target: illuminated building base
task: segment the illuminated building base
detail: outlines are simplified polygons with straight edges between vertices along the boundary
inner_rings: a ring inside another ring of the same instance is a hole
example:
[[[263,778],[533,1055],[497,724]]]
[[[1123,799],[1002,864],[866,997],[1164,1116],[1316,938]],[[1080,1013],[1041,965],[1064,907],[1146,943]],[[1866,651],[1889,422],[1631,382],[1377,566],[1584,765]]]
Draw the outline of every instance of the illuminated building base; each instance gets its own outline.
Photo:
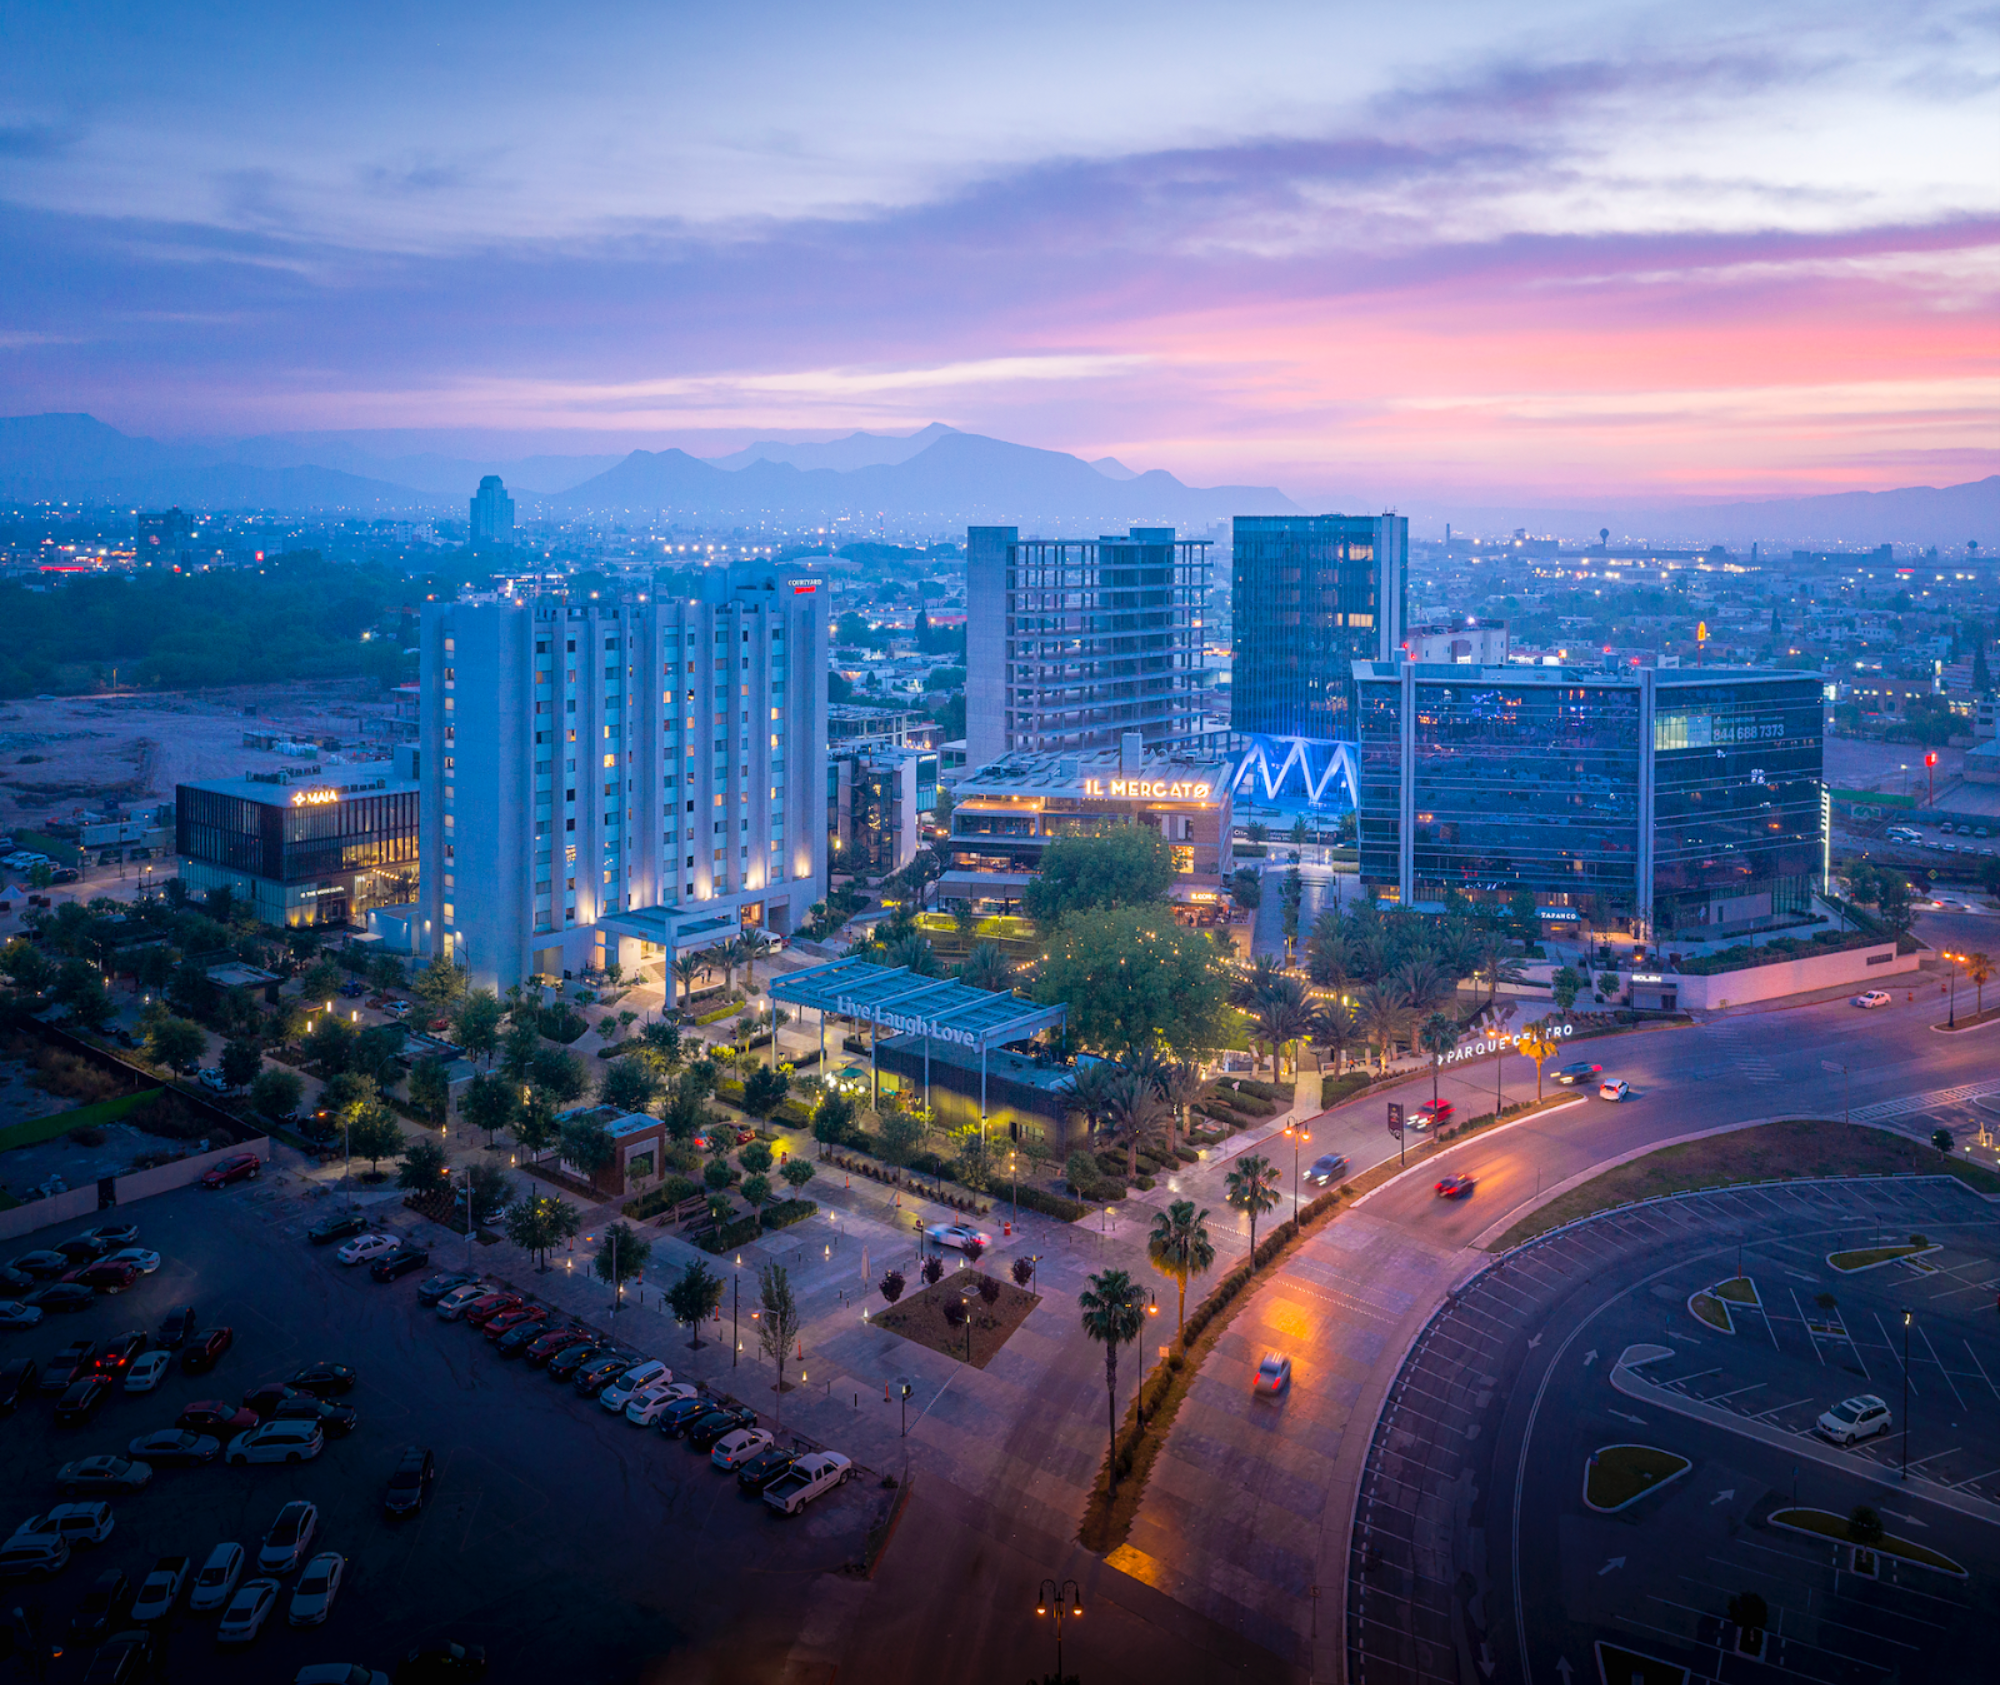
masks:
[[[1353,811],[1357,804],[1359,773],[1356,746],[1350,742],[1253,734],[1247,739],[1248,747],[1237,769],[1233,788],[1238,796],[1260,805],[1335,814]]]

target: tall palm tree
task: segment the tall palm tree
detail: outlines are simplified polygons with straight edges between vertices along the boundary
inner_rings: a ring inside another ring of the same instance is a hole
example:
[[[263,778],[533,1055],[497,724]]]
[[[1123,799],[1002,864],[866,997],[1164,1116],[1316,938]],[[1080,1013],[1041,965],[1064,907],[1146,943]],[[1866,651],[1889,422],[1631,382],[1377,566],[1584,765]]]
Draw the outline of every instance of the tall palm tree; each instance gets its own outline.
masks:
[[[769,936],[758,930],[748,930],[737,940],[746,969],[746,983],[754,984],[754,968],[757,961],[769,955],[773,950],[775,945]]]
[[[1419,1030],[1418,1041],[1420,1048],[1433,1058],[1433,1111],[1435,1112],[1438,1100],[1438,1076],[1442,1057],[1456,1047],[1461,1029],[1457,1023],[1442,1012],[1433,1012],[1424,1021]]]
[[[1496,999],[1498,987],[1503,984],[1517,984],[1525,979],[1519,962],[1512,953],[1510,944],[1500,931],[1482,928],[1473,945],[1474,968],[1472,974],[1477,980],[1483,980],[1488,990],[1486,1006],[1491,1007]]]
[[[1280,1056],[1282,1047],[1301,1038],[1310,1032],[1314,1019],[1312,1008],[1302,985],[1294,978],[1282,978],[1253,1012],[1253,1022],[1260,1038],[1271,1046],[1274,1081],[1282,1079]]]
[[[1104,1117],[1107,1132],[1114,1143],[1122,1143],[1127,1149],[1127,1180],[1134,1180],[1138,1174],[1137,1156],[1140,1144],[1155,1133],[1168,1110],[1153,1082],[1140,1070],[1123,1070],[1109,1088]]]
[[[1342,992],[1351,980],[1354,955],[1349,926],[1337,909],[1330,908],[1317,915],[1307,940],[1307,972],[1312,981],[1319,986]]]
[[[1428,952],[1418,951],[1412,953],[1399,964],[1392,975],[1391,983],[1401,994],[1405,1004],[1414,1014],[1427,1014],[1453,994],[1453,980]]]
[[[1246,1154],[1238,1159],[1226,1178],[1226,1201],[1232,1208],[1245,1212],[1249,1217],[1251,1236],[1251,1269],[1255,1270],[1256,1230],[1259,1216],[1279,1204],[1278,1172],[1269,1160],[1260,1155]]]
[[[1005,992],[1013,986],[1013,968],[997,941],[980,941],[973,944],[959,968],[959,979],[969,986],[989,992]]]
[[[710,950],[710,958],[725,970],[725,990],[734,990],[734,970],[744,960],[744,946],[740,937],[733,937]]]
[[[1367,1042],[1376,1048],[1378,1070],[1385,1069],[1391,1046],[1401,1034],[1407,1019],[1407,1011],[1400,996],[1387,987],[1372,984],[1362,990],[1357,1000],[1357,1021]]]
[[[1336,1078],[1341,1074],[1347,1052],[1357,1037],[1352,1009],[1339,1000],[1322,1004],[1315,1012],[1312,1034],[1316,1043],[1326,1046],[1336,1059]]]
[[[1191,1107],[1198,1100],[1207,1080],[1198,1060],[1182,1059],[1165,1064],[1155,1080],[1162,1098],[1169,1108],[1168,1143],[1170,1151],[1178,1146],[1175,1131],[1176,1123],[1183,1132],[1188,1128]]]
[[[1148,1256],[1155,1269],[1175,1280],[1178,1290],[1177,1331],[1184,1331],[1185,1297],[1190,1276],[1204,1274],[1213,1267],[1216,1254],[1206,1227],[1207,1209],[1197,1212],[1192,1200],[1173,1201],[1165,1211],[1156,1215],[1148,1243]]]
[[[1234,1004],[1252,1011],[1259,1002],[1269,997],[1272,991],[1283,979],[1283,968],[1274,956],[1266,954],[1255,958],[1249,971],[1238,978],[1232,985],[1231,993]]]
[[[1116,1378],[1118,1346],[1136,1341],[1144,1321],[1144,1294],[1124,1270],[1108,1270],[1088,1278],[1089,1285],[1079,1296],[1082,1328],[1088,1338],[1104,1345],[1106,1357],[1108,1439],[1107,1477],[1110,1492],[1115,1492],[1117,1473],[1116,1434]]]
[[[671,966],[672,975],[683,987],[682,1005],[685,1010],[691,1000],[693,982],[709,968],[705,955],[690,951],[675,954]]]
[[[1974,984],[1976,989],[1976,1014],[1983,1012],[1983,986],[1993,975],[1993,966],[1990,958],[1985,952],[1973,952],[1967,958],[1967,979]]]
[[[918,931],[913,931],[888,945],[884,957],[890,966],[907,968],[915,976],[928,977],[940,975],[941,968],[929,938]]]
[[[1093,1136],[1108,1115],[1112,1093],[1123,1073],[1119,1065],[1103,1060],[1094,1060],[1086,1064],[1079,1064],[1057,1088],[1067,1110],[1082,1113],[1088,1130]]]

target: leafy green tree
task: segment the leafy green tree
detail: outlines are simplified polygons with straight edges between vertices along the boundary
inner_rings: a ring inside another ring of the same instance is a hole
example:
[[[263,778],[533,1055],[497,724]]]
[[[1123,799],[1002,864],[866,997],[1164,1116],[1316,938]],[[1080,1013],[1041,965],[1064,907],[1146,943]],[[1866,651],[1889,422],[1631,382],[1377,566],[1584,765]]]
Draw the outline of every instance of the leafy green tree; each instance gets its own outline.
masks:
[[[682,1057],[682,1034],[679,1025],[665,1019],[646,1024],[641,1030],[642,1054],[658,1073],[664,1076],[678,1066]]]
[[[521,1101],[512,1125],[515,1140],[523,1153],[533,1156],[543,1154],[560,1139],[560,1128],[554,1103],[543,1091],[530,1087]]]
[[[147,1056],[153,1064],[179,1071],[196,1065],[206,1052],[207,1042],[206,1035],[199,1026],[183,1018],[170,1016],[156,1021],[148,1031],[145,1044]]]
[[[231,1090],[240,1090],[249,1086],[255,1079],[263,1064],[261,1051],[256,1041],[232,1040],[223,1047],[219,1062],[220,1073]]]
[[[703,1260],[695,1260],[668,1291],[667,1302],[674,1319],[691,1332],[690,1348],[701,1348],[700,1326],[718,1310],[723,1293],[723,1281]]]
[[[347,1069],[351,1061],[356,1034],[347,1022],[330,1013],[322,1013],[300,1045],[308,1061],[328,1075],[337,1074]]]
[[[344,978],[341,968],[329,959],[319,959],[305,970],[300,979],[300,995],[302,1000],[313,1007],[326,1011],[328,1002],[335,998]]]
[[[626,1113],[643,1113],[648,1111],[659,1097],[660,1085],[658,1076],[641,1058],[625,1055],[610,1061],[599,1087],[599,1101]]]
[[[706,1120],[706,1100],[700,1084],[687,1074],[683,1074],[668,1091],[660,1112],[669,1134],[677,1142],[687,1142],[700,1132]]]
[[[387,1088],[401,1075],[401,1068],[397,1057],[407,1036],[403,1026],[391,1024],[363,1029],[354,1038],[349,1057],[349,1068],[373,1076],[380,1087]]]
[[[1043,852],[1036,876],[1023,891],[1022,904],[1028,915],[1047,928],[1072,915],[1104,909],[1139,907],[1163,900],[1176,875],[1171,847],[1155,829],[1119,823],[1097,835],[1060,836]]]
[[[1146,907],[1075,914],[1065,919],[1051,937],[1035,996],[1045,1004],[1067,1003],[1069,1035],[1076,1044],[1120,1056],[1161,1042],[1183,1058],[1224,1044],[1229,975],[1220,951],[1200,934],[1177,924],[1169,914]]]
[[[275,1065],[259,1071],[252,1084],[250,1096],[252,1108],[259,1115],[275,1121],[296,1111],[303,1097],[303,1080],[294,1070]]]
[[[468,1168],[475,1223],[486,1225],[512,1204],[516,1197],[514,1186],[506,1171],[496,1164],[475,1160]]]
[[[726,1160],[720,1156],[709,1160],[703,1168],[703,1180],[708,1189],[713,1193],[719,1193],[728,1189],[733,1179],[733,1174]]]
[[[773,1263],[761,1266],[759,1271],[760,1315],[757,1326],[760,1347],[772,1362],[777,1376],[776,1422],[781,1428],[783,1395],[785,1390],[784,1372],[794,1344],[802,1333],[803,1317],[792,1292],[788,1271],[782,1265]]]
[[[913,1116],[901,1111],[891,1111],[882,1115],[878,1135],[882,1156],[894,1164],[906,1164],[915,1153],[922,1137],[922,1126]]]
[[[1254,868],[1244,867],[1235,870],[1230,879],[1230,893],[1233,904],[1240,910],[1254,912],[1260,907],[1262,895],[1262,877]]]
[[[580,1214],[567,1202],[553,1195],[537,1193],[514,1205],[508,1212],[505,1228],[508,1237],[514,1244],[536,1256],[538,1272],[546,1272],[548,1252],[580,1232]]]
[[[652,1249],[651,1242],[623,1221],[614,1221],[606,1227],[593,1256],[593,1270],[600,1280],[621,1285],[625,1282],[641,1276]]]
[[[754,1210],[759,1210],[771,1200],[771,1186],[769,1178],[763,1175],[750,1175],[744,1179],[740,1191],[743,1198]]]
[[[1079,1147],[1069,1153],[1064,1166],[1064,1181],[1078,1197],[1090,1197],[1094,1192],[1100,1179],[1098,1166],[1091,1152]]]
[[[485,1135],[487,1145],[491,1147],[495,1135],[511,1123],[518,1106],[518,1091],[515,1084],[503,1077],[484,1072],[475,1075],[466,1085],[461,1095],[459,1109],[462,1120]]]
[[[569,1118],[561,1126],[561,1153],[566,1161],[587,1175],[593,1176],[612,1162],[616,1152],[615,1142],[603,1123],[587,1115]]]
[[[367,977],[370,984],[378,993],[391,991],[405,986],[408,981],[403,964],[394,954],[382,953],[372,958],[367,969]]]
[[[450,1081],[447,1067],[440,1058],[419,1059],[412,1067],[407,1084],[407,1095],[409,1103],[419,1116],[434,1126],[441,1126],[447,1121],[450,1093]]]
[[[847,1144],[856,1133],[855,1110],[851,1099],[839,1090],[829,1089],[822,1096],[813,1114],[812,1135],[824,1148]]]
[[[1236,1162],[1236,1166],[1226,1176],[1226,1204],[1248,1215],[1251,1235],[1250,1257],[1252,1271],[1256,1268],[1256,1230],[1260,1216],[1274,1208],[1280,1201],[1278,1172],[1269,1160],[1258,1154],[1244,1154]]]
[[[420,1136],[411,1140],[404,1151],[398,1175],[398,1186],[421,1195],[436,1193],[445,1186],[448,1174],[448,1160],[441,1144],[427,1136]]]
[[[350,1121],[347,1133],[348,1148],[351,1154],[369,1159],[371,1176],[376,1173],[381,1159],[398,1157],[404,1151],[405,1138],[393,1115],[378,1103],[362,1109]]]
[[[768,1119],[789,1092],[790,1078],[785,1072],[760,1065],[749,1072],[745,1079],[743,1104],[746,1111],[761,1119]]]
[[[801,1158],[789,1158],[781,1167],[779,1173],[794,1191],[802,1190],[816,1175],[816,1168],[809,1160]]]
[[[737,1156],[742,1169],[749,1173],[764,1173],[769,1171],[774,1161],[774,1154],[770,1144],[760,1141],[752,1141],[744,1146]]]
[[[161,942],[141,947],[133,960],[133,971],[135,986],[149,992],[156,992],[162,989],[171,976],[176,962],[173,950]]]
[[[1572,967],[1565,965],[1554,973],[1551,980],[1551,995],[1558,1009],[1565,1017],[1569,1015],[1583,986],[1584,980]]]
[[[528,1080],[534,1055],[541,1045],[541,1038],[532,1013],[524,1008],[522,1014],[512,1019],[501,1037],[498,1059],[498,1069],[517,1084]]]
[[[429,1010],[430,1016],[448,1015],[455,1003],[467,992],[468,980],[466,971],[451,961],[440,956],[430,961],[418,974],[412,985],[412,992]]]
[[[560,1048],[544,1046],[537,1050],[531,1061],[529,1080],[533,1086],[543,1091],[559,1108],[573,1104],[584,1096],[588,1086],[584,1065],[578,1057]]]
[[[453,1022],[453,1038],[470,1058],[479,1060],[483,1067],[490,1067],[494,1054],[498,1051],[503,1014],[499,1000],[491,989],[479,989],[469,993],[458,1006]]]
[[[1178,1200],[1156,1215],[1148,1242],[1148,1256],[1155,1269],[1174,1280],[1178,1289],[1178,1329],[1184,1330],[1186,1293],[1189,1277],[1204,1274],[1214,1266],[1216,1254],[1206,1226],[1207,1210],[1197,1212],[1193,1201]]]
[[[1107,1477],[1109,1490],[1115,1493],[1118,1474],[1116,1434],[1116,1380],[1118,1347],[1136,1341],[1143,1325],[1145,1294],[1124,1270],[1108,1270],[1089,1277],[1089,1285],[1079,1296],[1081,1326],[1089,1339],[1104,1346],[1106,1359],[1108,1438]]]

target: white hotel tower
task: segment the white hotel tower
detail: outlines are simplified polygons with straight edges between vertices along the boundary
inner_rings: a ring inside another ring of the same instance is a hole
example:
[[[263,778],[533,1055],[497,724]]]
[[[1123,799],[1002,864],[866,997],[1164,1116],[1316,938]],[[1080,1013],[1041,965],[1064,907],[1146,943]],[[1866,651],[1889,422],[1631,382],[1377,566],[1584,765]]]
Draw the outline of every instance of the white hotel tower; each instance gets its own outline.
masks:
[[[825,803],[827,604],[824,581],[765,565],[662,572],[651,590],[613,600],[547,595],[427,604],[421,655],[421,924],[431,952],[457,958],[477,985],[503,988],[534,973],[555,977],[618,960],[626,970],[716,943],[749,926],[789,934],[827,890]]]

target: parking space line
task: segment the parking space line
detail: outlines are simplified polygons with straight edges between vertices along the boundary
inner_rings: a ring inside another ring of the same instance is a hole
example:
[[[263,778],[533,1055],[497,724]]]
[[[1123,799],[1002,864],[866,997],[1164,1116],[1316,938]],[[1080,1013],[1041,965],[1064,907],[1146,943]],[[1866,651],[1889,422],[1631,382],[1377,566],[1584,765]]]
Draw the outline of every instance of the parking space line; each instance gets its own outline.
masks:
[[[1909,1378],[1908,1366],[1903,1363],[1878,1312],[1871,1312],[1878,1324],[1883,1335],[1884,1343],[1890,1354],[1892,1361],[1896,1362],[1913,1396],[1920,1396],[1920,1392],[1913,1380]]]
[[[1746,1392],[1763,1388],[1766,1383],[1758,1382],[1724,1393],[1716,1395],[1709,1395],[1707,1401],[1713,1403],[1720,1403]]]
[[[1963,1448],[1954,1447],[1947,1450],[1934,1453],[1922,1458],[1913,1459],[1908,1466],[1912,1468],[1920,1467],[1927,1462],[1952,1455]]]
[[[1815,1356],[1824,1368],[1826,1360],[1820,1349],[1820,1336],[1807,1321],[1802,1305],[1798,1299],[1796,1289],[1788,1289],[1798,1311],[1801,1323],[1805,1324]]]
[[[1753,1413],[1753,1419],[1759,1419],[1773,1416],[1783,1411],[1814,1402],[1812,1398],[1808,1396],[1787,1403],[1769,1407],[1763,1410]]]
[[[1981,1378],[1995,1394],[1996,1399],[2000,1399],[2000,1387],[1996,1387],[1977,1356],[1976,1352],[1971,1346],[1969,1340],[1962,1340]]]
[[[1929,1338],[1927,1330],[1920,1321],[1915,1327],[1926,1348],[1930,1353],[1933,1361],[1937,1364],[1956,1400],[1962,1407],[1965,1402],[1950,1374],[1943,1364]]]
[[[1988,1479],[1995,1475],[2000,1475],[2000,1468],[1995,1468],[1962,1481],[1952,1483],[1955,1489],[1961,1489],[1972,1486],[1983,1480]]]

